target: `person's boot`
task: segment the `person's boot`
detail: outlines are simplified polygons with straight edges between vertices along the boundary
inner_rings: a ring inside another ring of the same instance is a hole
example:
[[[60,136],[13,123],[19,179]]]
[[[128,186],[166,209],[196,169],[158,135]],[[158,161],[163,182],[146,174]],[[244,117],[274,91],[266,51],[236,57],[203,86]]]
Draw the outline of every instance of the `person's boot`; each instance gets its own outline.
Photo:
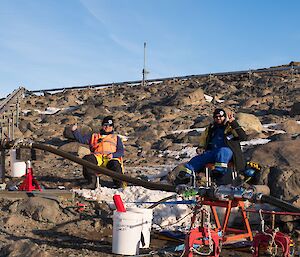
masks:
[[[117,173],[122,174],[123,174],[122,171],[122,167],[120,163],[118,162],[120,161],[114,160],[110,160],[107,165],[106,168],[107,168]],[[123,184],[123,182],[118,180],[113,179],[114,188],[121,188]]]
[[[194,176],[193,171],[184,166],[182,166],[178,174],[175,179],[174,184],[176,185],[185,184],[189,185],[193,185],[194,181]]]
[[[226,172],[224,174],[223,170],[220,171],[219,169],[215,169],[211,171],[211,176],[213,184],[217,185],[216,186],[229,184],[231,183],[227,183],[228,181],[227,182],[225,178]]]
[[[82,172],[84,179],[85,179],[89,181],[89,174],[84,166]]]
[[[88,171],[84,169],[83,172],[84,177],[86,178],[87,182],[85,186],[83,186],[83,188],[90,189],[94,189],[96,188],[97,180],[97,179],[94,173],[92,174],[88,172]]]
[[[95,175],[94,176],[90,176],[88,182],[89,183],[85,186],[83,187],[87,189],[92,189],[92,190],[96,189],[97,185],[97,179]]]

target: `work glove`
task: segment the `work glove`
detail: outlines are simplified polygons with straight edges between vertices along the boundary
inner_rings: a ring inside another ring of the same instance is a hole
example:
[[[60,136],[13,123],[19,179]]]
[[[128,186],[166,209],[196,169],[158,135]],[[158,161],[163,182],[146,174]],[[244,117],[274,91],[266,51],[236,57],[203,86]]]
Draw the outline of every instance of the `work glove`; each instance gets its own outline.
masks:
[[[180,171],[176,177],[175,182],[174,180],[175,185],[186,184],[191,184],[191,183],[193,179],[193,175],[189,173],[185,170],[181,171]]]

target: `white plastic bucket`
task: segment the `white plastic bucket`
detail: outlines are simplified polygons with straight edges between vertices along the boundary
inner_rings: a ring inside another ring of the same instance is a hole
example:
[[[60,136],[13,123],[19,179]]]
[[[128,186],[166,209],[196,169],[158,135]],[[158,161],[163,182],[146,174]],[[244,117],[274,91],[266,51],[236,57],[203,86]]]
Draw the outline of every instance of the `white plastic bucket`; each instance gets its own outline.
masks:
[[[140,248],[149,248],[150,246],[150,240],[152,223],[153,215],[153,209],[139,208],[127,208],[129,212],[130,211],[133,212],[142,213],[143,217],[142,232],[142,238],[140,244]]]
[[[121,212],[114,211],[113,218],[113,228],[112,249],[112,253],[118,254],[129,255],[135,255],[139,254],[139,248],[141,236],[143,216],[142,213],[132,212],[131,211]]]
[[[13,148],[10,152],[10,159],[11,177],[21,177],[25,175],[26,173],[26,163],[22,161],[17,160],[16,157],[16,150],[14,149]]]

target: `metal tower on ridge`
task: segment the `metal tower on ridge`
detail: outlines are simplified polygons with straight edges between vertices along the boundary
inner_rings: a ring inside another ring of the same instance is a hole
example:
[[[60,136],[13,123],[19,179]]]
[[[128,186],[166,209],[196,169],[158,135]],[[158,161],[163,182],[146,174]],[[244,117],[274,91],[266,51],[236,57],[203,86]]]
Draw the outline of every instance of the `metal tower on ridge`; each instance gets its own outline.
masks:
[[[146,69],[146,42],[144,42],[144,64],[142,72],[143,77],[142,80],[142,85],[145,86],[146,84],[146,75],[149,73]]]

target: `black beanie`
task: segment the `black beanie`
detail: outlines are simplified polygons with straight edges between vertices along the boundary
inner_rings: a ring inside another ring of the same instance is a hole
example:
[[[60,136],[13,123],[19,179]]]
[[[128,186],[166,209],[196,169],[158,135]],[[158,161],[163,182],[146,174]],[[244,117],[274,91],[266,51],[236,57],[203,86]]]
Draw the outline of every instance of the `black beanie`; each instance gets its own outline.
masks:
[[[113,117],[111,116],[107,116],[103,118],[102,122],[102,126],[105,125],[115,126],[114,125]]]
[[[218,115],[226,117],[226,113],[224,109],[218,108],[214,110],[213,114],[214,118],[217,114]]]

